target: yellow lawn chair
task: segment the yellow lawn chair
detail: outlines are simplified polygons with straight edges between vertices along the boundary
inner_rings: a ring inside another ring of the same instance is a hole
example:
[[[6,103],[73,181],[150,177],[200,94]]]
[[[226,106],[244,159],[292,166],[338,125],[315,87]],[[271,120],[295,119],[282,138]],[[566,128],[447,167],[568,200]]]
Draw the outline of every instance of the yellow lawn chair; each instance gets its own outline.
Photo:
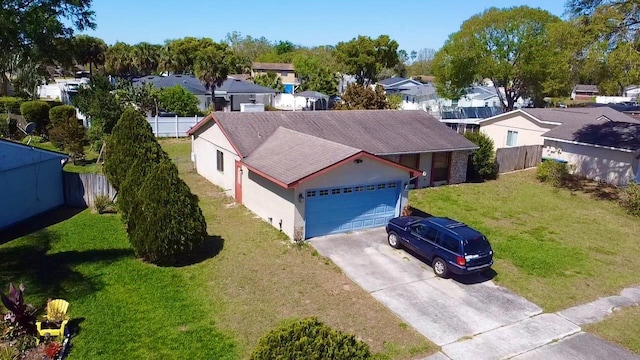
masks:
[[[57,337],[64,337],[65,333],[65,328],[69,320],[67,314],[69,303],[65,300],[59,299],[48,301],[46,314],[44,316],[45,321],[37,321],[36,325],[39,336],[44,337],[44,336]],[[60,324],[59,328],[42,328],[43,322],[59,322]]]

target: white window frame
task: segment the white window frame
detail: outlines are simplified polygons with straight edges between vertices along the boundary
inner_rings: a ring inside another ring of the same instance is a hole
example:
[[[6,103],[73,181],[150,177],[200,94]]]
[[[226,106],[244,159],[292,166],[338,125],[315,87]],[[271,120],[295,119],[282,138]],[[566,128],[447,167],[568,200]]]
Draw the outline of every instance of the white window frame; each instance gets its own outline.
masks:
[[[508,130],[507,135],[506,142],[506,146],[511,147],[519,146],[518,145],[518,131],[514,130]],[[509,140],[511,139],[512,141]]]

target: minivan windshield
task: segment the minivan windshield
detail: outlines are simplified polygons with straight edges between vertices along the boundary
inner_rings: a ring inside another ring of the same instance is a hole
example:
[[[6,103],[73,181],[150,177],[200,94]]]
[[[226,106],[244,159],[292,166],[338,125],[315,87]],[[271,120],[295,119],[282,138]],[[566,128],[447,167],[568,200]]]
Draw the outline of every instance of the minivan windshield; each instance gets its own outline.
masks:
[[[487,252],[491,250],[490,244],[487,239],[483,236],[477,236],[477,237],[466,239],[463,242],[465,254],[477,254]]]

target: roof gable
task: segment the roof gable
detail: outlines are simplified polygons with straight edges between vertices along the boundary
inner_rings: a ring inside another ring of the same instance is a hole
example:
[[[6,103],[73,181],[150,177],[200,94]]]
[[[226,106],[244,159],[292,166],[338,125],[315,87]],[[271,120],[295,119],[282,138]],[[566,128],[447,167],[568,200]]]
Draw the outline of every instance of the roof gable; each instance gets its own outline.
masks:
[[[211,93],[194,75],[170,75],[168,76],[147,76],[133,79],[131,83],[135,86],[141,86],[145,83],[149,83],[158,88],[169,88],[178,85],[182,86],[188,91],[195,95],[210,95]]]
[[[248,157],[281,126],[288,129],[365,151],[377,155],[475,149],[477,146],[424,111],[388,110],[351,110],[347,111],[262,112],[258,113],[212,113],[210,117],[205,118],[189,131],[189,135],[195,134],[205,122],[215,120],[228,136],[230,141],[237,149],[241,156]]]
[[[255,84],[251,82],[233,78],[227,78],[221,86],[215,88],[214,92],[216,95],[221,94],[265,94],[276,93],[276,90],[266,87]]]
[[[563,124],[543,134],[544,138],[578,143],[600,147],[604,147],[634,152],[640,149],[640,123],[619,122],[611,120],[605,117],[601,117],[596,120],[586,123],[571,122]]]
[[[24,144],[0,139],[0,172],[12,169],[30,165],[54,159],[62,160],[69,157],[65,154],[59,153],[43,149],[37,148]]]

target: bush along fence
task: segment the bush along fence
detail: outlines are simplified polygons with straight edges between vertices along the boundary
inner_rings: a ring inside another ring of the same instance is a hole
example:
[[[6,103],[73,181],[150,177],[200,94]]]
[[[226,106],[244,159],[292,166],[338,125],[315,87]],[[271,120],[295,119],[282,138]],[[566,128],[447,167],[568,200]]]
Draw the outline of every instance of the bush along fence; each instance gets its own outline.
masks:
[[[113,200],[115,199],[117,192],[104,175],[92,173],[81,174],[68,172],[63,172],[64,199],[67,206],[81,208],[94,207],[96,198],[100,196],[106,196]]]
[[[498,164],[499,170],[498,168],[499,173],[503,173],[535,167],[541,163],[542,155],[542,145],[531,145],[529,146],[523,146],[508,148],[501,148],[496,150],[496,161]]]
[[[186,137],[187,131],[203,118],[198,116],[186,117],[180,117],[176,116],[172,117],[164,117],[156,116],[146,118],[152,129],[153,134],[157,137]]]

